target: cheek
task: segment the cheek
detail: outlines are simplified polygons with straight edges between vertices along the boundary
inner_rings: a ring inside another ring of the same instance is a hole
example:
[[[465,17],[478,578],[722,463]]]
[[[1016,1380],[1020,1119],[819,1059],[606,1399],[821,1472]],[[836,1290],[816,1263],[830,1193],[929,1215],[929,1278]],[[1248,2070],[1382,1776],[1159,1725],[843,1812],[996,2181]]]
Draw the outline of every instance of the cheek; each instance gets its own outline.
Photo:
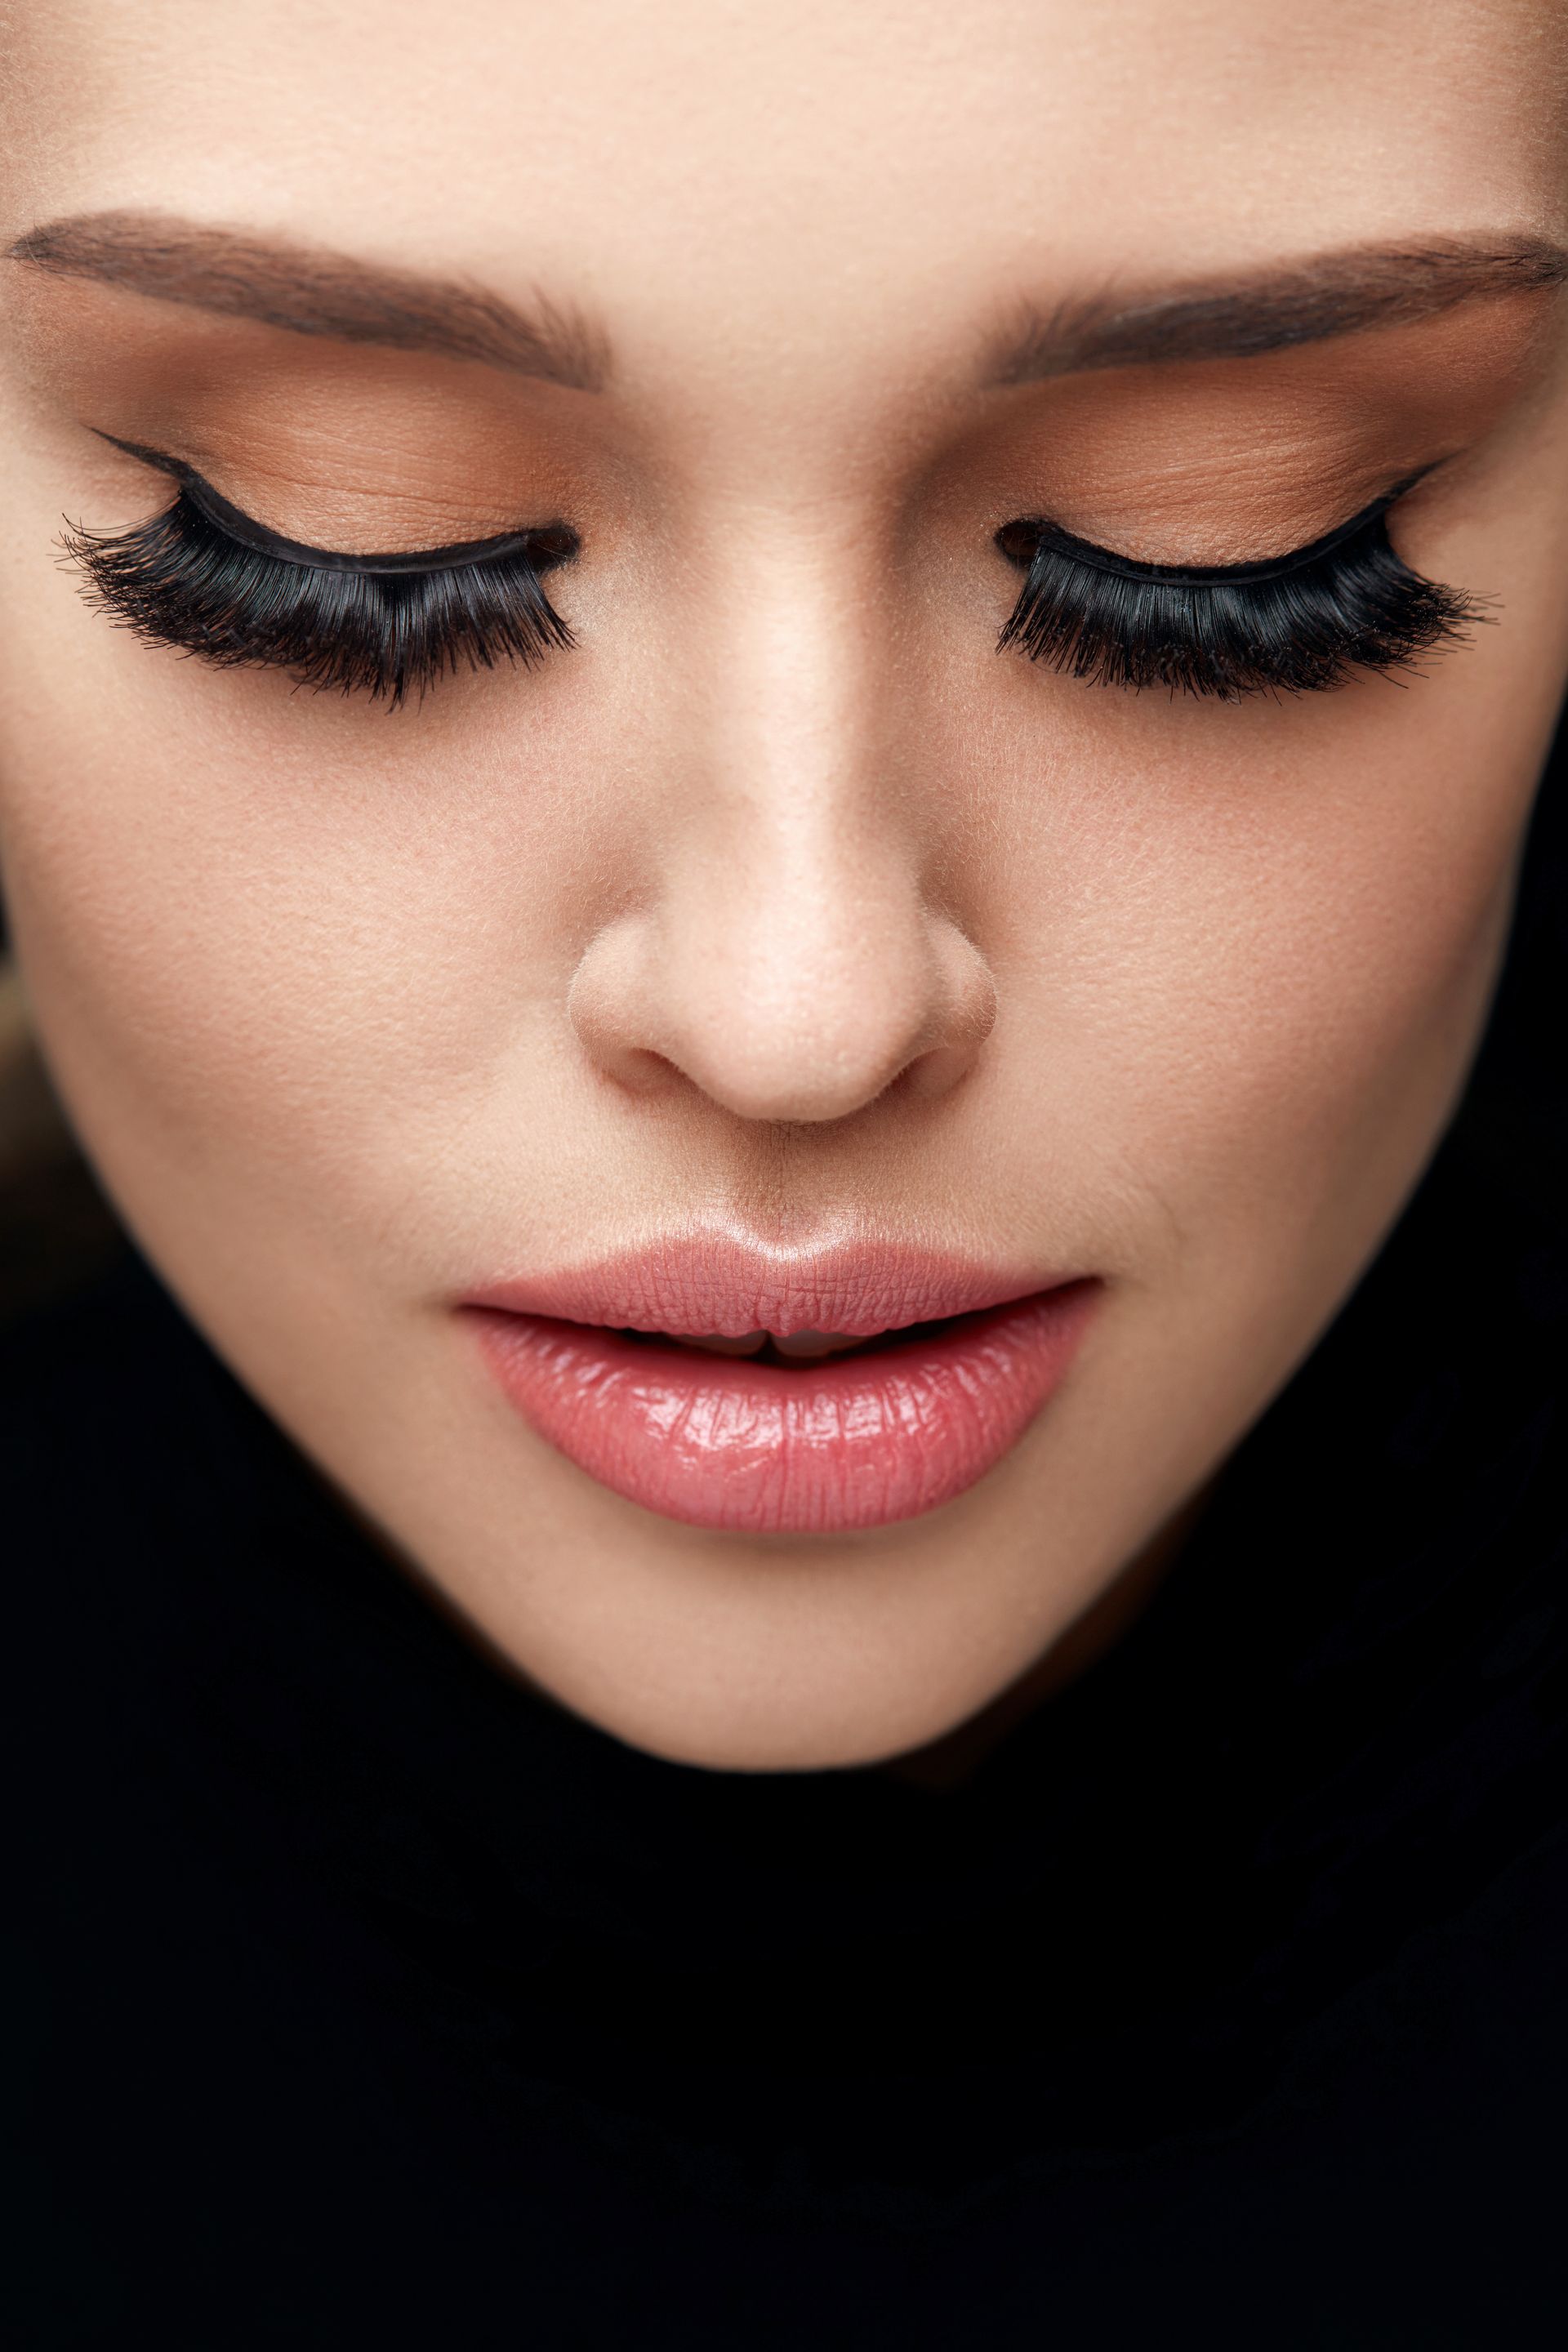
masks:
[[[454,1120],[531,1042],[560,993],[593,907],[601,856],[583,820],[604,762],[590,757],[563,696],[543,672],[489,678],[483,708],[460,687],[446,701],[399,714],[294,696],[276,678],[215,675],[131,648],[125,665],[100,702],[61,693],[5,712],[4,842],[16,929],[47,1040],[81,1125],[111,1176],[139,1160],[179,1183],[220,1176],[226,1188],[294,1197],[308,1215],[355,1217],[379,1160],[396,1158],[412,1120]]]
[[[1053,1146],[1129,1227],[1143,1264],[1163,1246],[1193,1256],[1245,1240],[1248,1257],[1289,1249],[1309,1223],[1364,1221],[1374,1194],[1388,1207],[1421,1163],[1461,1077],[1486,1004],[1507,920],[1518,844],[1554,713],[1549,683],[1504,672],[1461,678],[1469,658],[1404,692],[1379,682],[1313,706],[1213,708],[1097,704],[1075,717],[1062,695],[1067,730],[1040,800],[1007,823],[1005,933],[1026,1000],[1016,1055],[1036,1131],[1070,1138]]]

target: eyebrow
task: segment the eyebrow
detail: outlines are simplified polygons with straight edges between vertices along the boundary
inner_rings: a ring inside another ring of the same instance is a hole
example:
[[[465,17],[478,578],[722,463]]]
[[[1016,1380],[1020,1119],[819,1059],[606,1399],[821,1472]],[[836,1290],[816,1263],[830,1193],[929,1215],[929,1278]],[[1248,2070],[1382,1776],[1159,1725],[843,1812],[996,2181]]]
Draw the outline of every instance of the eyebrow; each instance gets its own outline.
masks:
[[[8,247],[6,257],[57,276],[87,279],[202,311],[252,320],[299,334],[469,360],[580,390],[602,390],[609,373],[606,347],[584,323],[540,298],[527,312],[479,285],[381,265],[298,242],[152,214],[113,211],[58,219],[30,229]]]
[[[995,351],[987,380],[998,385],[1020,384],[1064,374],[1135,365],[1252,357],[1364,331],[1417,322],[1480,298],[1555,287],[1568,279],[1568,250],[1533,237],[1504,236],[1483,239],[1437,239],[1417,246],[1353,248],[1220,282],[1205,283],[1126,303],[1105,296],[1026,311]]]
[[[581,390],[602,390],[610,373],[605,342],[583,321],[541,298],[527,313],[481,286],[377,264],[318,247],[153,214],[115,211],[66,217],[28,230],[8,247],[7,257],[58,276],[84,278],[211,313],[256,320],[290,332],[471,360]],[[1538,237],[1502,236],[1345,251],[1125,303],[1107,295],[1066,300],[1047,310],[1027,306],[994,352],[986,380],[1002,386],[1121,366],[1252,357],[1370,329],[1413,323],[1483,297],[1556,287],[1568,279],[1568,251]]]

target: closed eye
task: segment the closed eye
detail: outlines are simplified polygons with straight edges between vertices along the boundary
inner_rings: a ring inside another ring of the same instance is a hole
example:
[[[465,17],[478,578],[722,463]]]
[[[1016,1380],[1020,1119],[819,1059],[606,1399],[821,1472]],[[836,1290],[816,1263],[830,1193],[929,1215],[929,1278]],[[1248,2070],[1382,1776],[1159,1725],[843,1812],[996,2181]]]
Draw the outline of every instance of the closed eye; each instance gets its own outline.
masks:
[[[1409,670],[1421,655],[1459,639],[1482,614],[1478,599],[1423,578],[1402,562],[1388,539],[1387,515],[1419,477],[1408,478],[1329,533],[1294,551],[1257,562],[1207,568],[1141,562],[1078,538],[1046,518],[1012,521],[995,534],[998,549],[1026,578],[998,642],[1078,679],[1140,691],[1153,688],[1229,700],[1267,692],[1305,693],[1340,688],[1357,674]]]
[[[172,505],[128,531],[110,535],[72,529],[64,544],[86,573],[92,602],[145,640],[173,646],[222,667],[265,667],[284,669],[302,686],[366,693],[394,707],[462,667],[490,668],[502,659],[531,664],[574,641],[542,585],[544,573],[571,561],[581,546],[576,531],[562,521],[436,548],[360,554],[321,549],[284,538],[235,507],[190,467],[160,452],[116,440],[115,445],[175,480],[179,491]]]

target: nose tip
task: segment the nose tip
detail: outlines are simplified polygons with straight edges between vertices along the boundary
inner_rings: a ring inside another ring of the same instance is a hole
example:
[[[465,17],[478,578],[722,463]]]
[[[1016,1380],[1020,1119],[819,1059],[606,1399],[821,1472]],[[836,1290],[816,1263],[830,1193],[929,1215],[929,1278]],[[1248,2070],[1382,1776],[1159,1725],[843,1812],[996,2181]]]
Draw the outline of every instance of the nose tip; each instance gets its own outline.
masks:
[[[862,905],[836,925],[801,936],[755,915],[750,921],[681,922],[672,909],[647,918],[624,918],[596,937],[579,966],[572,989],[571,1014],[579,1036],[597,1066],[636,1091],[655,1091],[684,1085],[748,1122],[824,1123],[848,1118],[900,1083],[912,1094],[929,1097],[947,1090],[965,1074],[995,1018],[995,992],[989,970],[975,945],[946,917],[919,907],[868,908]]]

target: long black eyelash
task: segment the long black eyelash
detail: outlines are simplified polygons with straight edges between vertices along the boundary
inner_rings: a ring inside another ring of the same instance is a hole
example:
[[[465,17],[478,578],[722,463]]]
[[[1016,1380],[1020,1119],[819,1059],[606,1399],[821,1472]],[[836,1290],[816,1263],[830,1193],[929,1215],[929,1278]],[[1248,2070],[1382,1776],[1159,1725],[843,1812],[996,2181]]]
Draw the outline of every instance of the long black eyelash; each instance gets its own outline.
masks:
[[[501,659],[534,664],[549,650],[571,646],[573,634],[548,601],[540,575],[574,555],[579,542],[565,525],[517,534],[491,553],[457,562],[468,550],[442,551],[436,568],[419,568],[419,557],[297,561],[237,539],[198,504],[187,475],[173,505],[119,535],[68,529],[62,544],[87,575],[89,601],[145,640],[173,646],[224,667],[279,667],[304,687],[368,694],[395,707],[461,667],[491,668]]]
[[[1257,565],[1187,568],[1139,564],[1096,547],[1042,520],[1011,523],[995,535],[998,548],[1028,576],[998,641],[1078,679],[1139,689],[1156,688],[1232,701],[1258,693],[1302,693],[1340,688],[1357,673],[1412,668],[1421,654],[1466,636],[1469,625],[1485,616],[1477,599],[1419,576],[1404,564],[1388,541],[1386,512],[1408,482],[1330,534],[1289,556]]]

